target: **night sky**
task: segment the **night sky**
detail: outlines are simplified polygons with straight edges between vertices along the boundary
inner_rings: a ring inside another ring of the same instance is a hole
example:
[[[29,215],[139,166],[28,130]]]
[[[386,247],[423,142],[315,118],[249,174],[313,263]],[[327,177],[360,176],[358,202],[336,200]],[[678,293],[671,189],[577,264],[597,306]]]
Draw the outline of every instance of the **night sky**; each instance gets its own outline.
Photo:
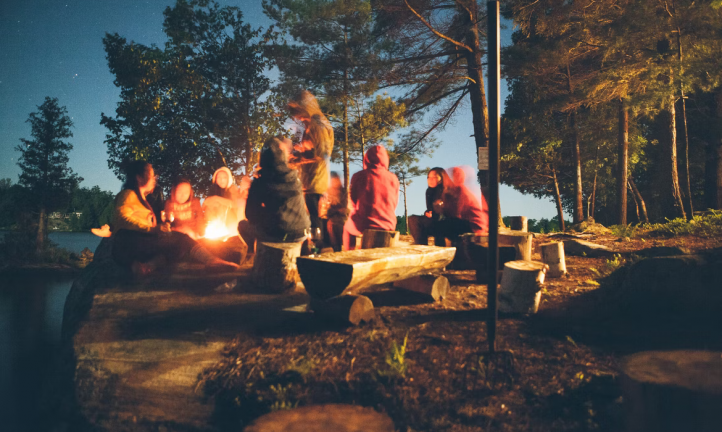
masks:
[[[162,46],[166,40],[162,30],[163,10],[176,2],[172,0],[141,1],[135,0],[0,0],[0,178],[10,178],[17,183],[19,170],[15,148],[21,138],[30,138],[30,126],[26,121],[30,113],[36,110],[46,96],[58,97],[60,105],[65,105],[74,123],[70,164],[74,171],[84,178],[83,187],[98,185],[103,189],[118,192],[121,183],[108,167],[105,140],[106,129],[99,124],[101,113],[114,114],[120,91],[113,85],[113,75],[109,72],[102,44],[104,33],[115,33],[141,44]],[[438,136],[441,146],[430,160],[421,160],[422,165],[449,167],[463,164],[474,165],[476,159],[469,105],[463,115]],[[503,215],[525,215],[532,218],[553,217],[556,213],[553,202],[522,195],[503,185],[500,192]],[[244,13],[245,20],[253,25],[267,27],[270,23],[262,12],[261,0],[221,1],[220,5],[238,5]],[[409,188],[409,214],[421,214],[424,209],[425,178],[417,178]],[[403,214],[403,201],[400,197],[397,214]],[[502,32],[508,41],[509,29]],[[332,166],[336,170],[341,171],[341,166]],[[352,166],[352,172],[362,168]]]

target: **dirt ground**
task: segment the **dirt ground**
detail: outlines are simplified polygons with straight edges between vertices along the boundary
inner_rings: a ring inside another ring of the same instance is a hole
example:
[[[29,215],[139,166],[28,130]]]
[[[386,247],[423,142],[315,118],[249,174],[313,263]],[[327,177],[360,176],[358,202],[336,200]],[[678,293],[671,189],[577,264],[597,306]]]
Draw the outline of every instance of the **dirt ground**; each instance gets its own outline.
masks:
[[[474,271],[445,271],[452,285],[449,296],[439,303],[425,303],[420,299],[382,287],[367,293],[376,307],[377,317],[373,322],[350,328],[334,328],[303,313],[277,329],[238,336],[227,348],[224,361],[204,373],[202,384],[205,394],[216,398],[218,426],[236,430],[268,411],[322,403],[350,403],[373,407],[390,415],[399,431],[617,431],[623,429],[623,400],[619,386],[619,361],[624,355],[646,349],[705,348],[722,349],[722,335],[720,323],[666,314],[640,313],[615,303],[607,293],[614,288],[614,273],[636,259],[631,253],[652,246],[682,247],[692,252],[722,247],[722,239],[690,237],[622,239],[608,235],[584,239],[608,246],[624,254],[610,259],[567,256],[568,277],[546,280],[539,312],[531,316],[500,316],[497,333],[497,352],[489,354],[487,341],[486,286],[476,284]],[[548,241],[550,236],[540,235],[534,240],[535,246]]]

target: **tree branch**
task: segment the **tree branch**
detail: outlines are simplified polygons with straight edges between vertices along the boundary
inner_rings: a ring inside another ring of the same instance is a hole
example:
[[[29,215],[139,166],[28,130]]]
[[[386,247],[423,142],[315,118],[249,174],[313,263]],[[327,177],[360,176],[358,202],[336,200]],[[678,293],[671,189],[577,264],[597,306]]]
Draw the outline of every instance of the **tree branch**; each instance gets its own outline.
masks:
[[[433,28],[430,23],[426,20],[417,12],[412,8],[408,2],[408,0],[404,0],[405,3],[409,10],[424,24],[430,29],[430,31],[440,38],[445,40],[459,47],[469,51],[470,52],[474,52],[471,48],[464,44],[456,41],[448,36],[444,35]]]

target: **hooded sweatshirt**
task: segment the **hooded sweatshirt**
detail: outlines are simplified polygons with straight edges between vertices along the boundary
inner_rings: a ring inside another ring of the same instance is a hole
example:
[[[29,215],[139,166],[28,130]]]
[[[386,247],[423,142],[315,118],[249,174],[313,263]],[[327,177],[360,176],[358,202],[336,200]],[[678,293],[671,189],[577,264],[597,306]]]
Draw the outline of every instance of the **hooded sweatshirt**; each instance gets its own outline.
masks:
[[[475,233],[488,233],[489,223],[488,206],[482,194],[481,198],[481,204],[477,198],[468,188],[464,183],[465,179],[465,174],[462,168],[456,167],[452,169],[458,196],[454,207],[448,210],[454,217],[469,221]]]
[[[350,218],[359,233],[363,233],[364,229],[396,230],[396,218],[395,211],[397,206],[399,193],[399,182],[396,176],[388,170],[389,158],[387,151],[382,145],[370,147],[364,157],[363,163],[364,169],[354,174],[350,183],[350,195],[352,206]]]
[[[250,224],[258,231],[261,239],[274,239],[282,241],[291,241],[296,240],[304,235],[304,230],[310,227],[310,220],[306,208],[301,185],[297,172],[288,166],[287,156],[280,146],[278,140],[274,138],[267,141],[261,152],[259,177],[252,182],[249,191],[246,209],[246,215]]]

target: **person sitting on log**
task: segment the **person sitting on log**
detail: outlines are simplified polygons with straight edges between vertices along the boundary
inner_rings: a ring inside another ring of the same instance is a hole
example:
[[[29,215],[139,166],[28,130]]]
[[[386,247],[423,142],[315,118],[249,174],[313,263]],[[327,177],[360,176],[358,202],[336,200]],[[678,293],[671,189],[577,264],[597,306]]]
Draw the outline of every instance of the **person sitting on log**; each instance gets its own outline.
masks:
[[[206,220],[210,221],[221,220],[228,230],[230,235],[235,235],[238,222],[245,219],[244,209],[248,191],[250,184],[250,178],[244,178],[241,182],[240,186],[235,185],[234,178],[229,168],[225,167],[221,167],[213,173],[212,182],[208,196],[203,203],[203,209],[206,216]]]
[[[125,165],[125,182],[121,192],[116,196],[112,240],[112,257],[121,265],[129,267],[136,276],[145,276],[164,263],[174,263],[186,258],[205,264],[207,268],[227,271],[238,270],[238,265],[217,258],[187,235],[179,232],[162,230],[163,225],[159,224],[146,198],[156,187],[156,178],[152,165],[144,161],[133,161]]]
[[[480,194],[478,198],[470,189],[466,182],[467,177],[466,172],[473,170],[469,167],[454,167],[452,170],[452,178],[458,197],[456,208],[453,216],[461,221],[456,226],[457,233],[452,233],[453,237],[457,237],[462,233],[488,234],[489,226],[489,219],[488,206],[484,197]]]
[[[330,177],[330,185],[326,195],[328,206],[326,213],[327,217],[327,230],[330,246],[336,251],[341,251],[343,242],[343,229],[349,215],[348,198],[345,188],[338,173],[333,171]]]
[[[171,230],[183,233],[196,240],[202,237],[205,229],[205,220],[199,199],[194,196],[192,187],[189,181],[185,179],[180,179],[171,190],[169,199],[165,202],[164,217],[163,222],[170,224]]]
[[[238,229],[251,251],[255,240],[266,242],[299,242],[305,239],[306,233],[310,226],[309,216],[305,205],[302,188],[296,171],[287,164],[292,145],[290,140],[281,136],[268,138],[261,151],[258,174],[251,184],[245,211],[247,218],[239,223]]]
[[[430,170],[427,175],[427,183],[428,187],[425,194],[426,200],[426,210],[423,216],[413,215],[408,217],[409,230],[416,244],[423,245],[427,245],[429,236],[435,237],[435,245],[444,246],[444,238],[439,231],[439,223],[445,216],[449,216],[448,210],[455,199],[453,183],[446,171],[442,168],[436,167]]]
[[[396,230],[396,210],[399,194],[399,182],[397,176],[389,171],[389,157],[385,148],[380,145],[369,147],[363,159],[363,170],[354,174],[351,180],[350,185],[351,213],[344,227],[343,238],[343,250],[353,249],[356,245],[351,245],[351,236],[359,236],[367,229],[373,229],[391,231]]]
[[[290,159],[291,166],[298,168],[303,188],[304,198],[309,214],[312,230],[323,229],[321,218],[319,214],[319,202],[328,189],[329,181],[329,159],[333,149],[334,141],[333,129],[329,121],[322,112],[316,99],[309,91],[303,90],[288,102],[288,109],[292,118],[305,126],[305,130],[300,143],[296,145]]]

